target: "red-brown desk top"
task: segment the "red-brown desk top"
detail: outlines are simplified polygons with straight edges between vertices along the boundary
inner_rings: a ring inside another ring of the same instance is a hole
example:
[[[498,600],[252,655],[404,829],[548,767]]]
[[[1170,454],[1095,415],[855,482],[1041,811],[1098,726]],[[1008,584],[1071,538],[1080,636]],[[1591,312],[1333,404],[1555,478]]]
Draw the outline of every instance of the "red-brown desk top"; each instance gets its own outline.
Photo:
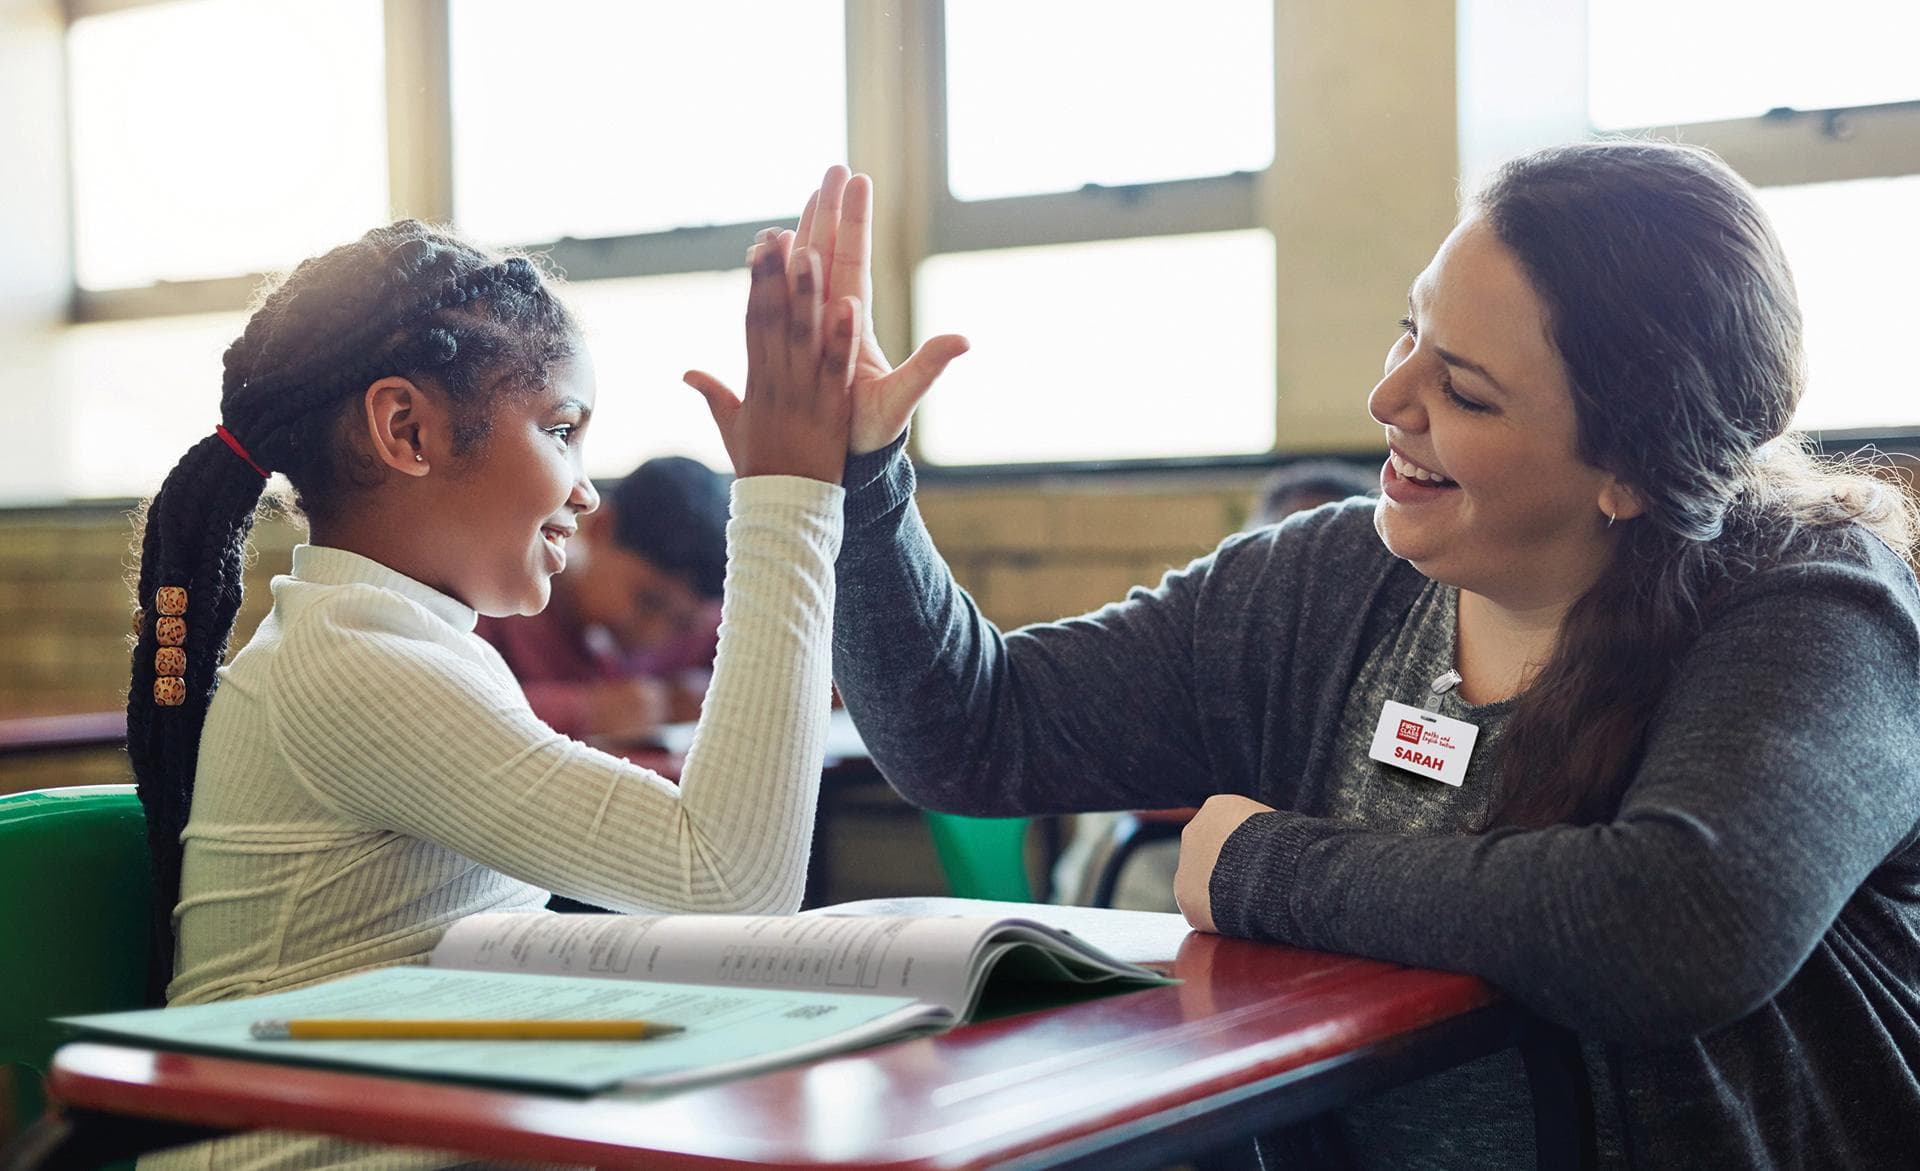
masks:
[[[649,1100],[572,1099],[81,1043],[59,1051],[49,1085],[52,1097],[71,1106],[235,1128],[268,1126],[527,1159],[617,1167],[700,1168],[750,1164],[763,1167],[968,1168],[994,1165],[1064,1147],[1281,1074],[1414,1032],[1492,1002],[1493,993],[1474,978],[1189,932],[1178,916],[912,898],[852,904],[863,911],[1024,913],[1066,927],[1119,956],[1169,969],[1184,982],[972,1026],[752,1078]]]

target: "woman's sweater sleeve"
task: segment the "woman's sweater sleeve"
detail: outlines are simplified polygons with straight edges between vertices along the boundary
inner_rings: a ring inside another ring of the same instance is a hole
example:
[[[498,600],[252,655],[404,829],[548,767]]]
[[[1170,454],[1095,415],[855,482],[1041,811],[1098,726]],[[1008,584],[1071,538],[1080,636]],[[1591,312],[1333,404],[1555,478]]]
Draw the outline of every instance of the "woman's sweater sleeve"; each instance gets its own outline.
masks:
[[[1226,841],[1209,892],[1217,925],[1224,932],[1479,974],[1547,1016],[1596,1039],[1656,1043],[1699,1034],[1742,1017],[1775,994],[1798,969],[1854,893],[1896,848],[1914,841],[1920,798],[1920,650],[1912,581],[1883,548],[1877,566],[1827,561],[1776,571],[1750,582],[1694,647],[1674,680],[1619,813],[1610,823],[1441,837],[1383,833],[1286,812],[1251,817]]]
[[[454,635],[424,612],[375,587],[346,587],[289,622],[275,672],[274,732],[315,800],[357,824],[431,840],[522,881],[613,909],[791,913],[801,901],[822,761],[830,684],[829,647],[843,496],[840,487],[793,477],[754,477],[735,482],[721,639],[710,692],[679,784],[560,735],[539,721],[478,639]]]
[[[840,598],[834,637],[835,680],[871,754],[893,786],[918,806],[980,816],[1195,804],[1210,790],[1191,671],[1193,605],[1199,579],[1193,572],[1170,574],[1157,590],[1136,589],[1126,600],[1077,619],[1037,625],[1005,635],[982,615],[935,550],[913,503],[914,471],[898,445],[848,462],[848,538],[839,563]]]

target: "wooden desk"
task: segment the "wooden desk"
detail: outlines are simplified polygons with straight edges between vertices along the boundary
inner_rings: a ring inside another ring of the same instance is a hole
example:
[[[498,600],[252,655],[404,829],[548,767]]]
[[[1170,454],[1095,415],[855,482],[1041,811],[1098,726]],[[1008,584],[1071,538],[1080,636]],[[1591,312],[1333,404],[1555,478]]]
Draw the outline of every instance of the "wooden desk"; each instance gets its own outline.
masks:
[[[1156,1166],[1232,1144],[1405,1080],[1517,1043],[1530,1052],[1528,1023],[1475,978],[1193,933],[1174,915],[910,898],[847,905],[853,911],[1026,913],[1067,928],[1124,957],[1168,968],[1184,982],[992,1022],[650,1101],[605,1096],[582,1100],[287,1067],[89,1043],[68,1045],[57,1054],[49,1089],[78,1129],[128,1131],[131,1115],[222,1128],[275,1127],[538,1161],[691,1171],[733,1167],[937,1169],[1098,1165],[1104,1171]],[[1569,1128],[1552,1121],[1541,1128],[1543,1165],[1574,1166],[1578,1147]],[[1540,1100],[1564,1112],[1564,1086],[1536,1077]]]

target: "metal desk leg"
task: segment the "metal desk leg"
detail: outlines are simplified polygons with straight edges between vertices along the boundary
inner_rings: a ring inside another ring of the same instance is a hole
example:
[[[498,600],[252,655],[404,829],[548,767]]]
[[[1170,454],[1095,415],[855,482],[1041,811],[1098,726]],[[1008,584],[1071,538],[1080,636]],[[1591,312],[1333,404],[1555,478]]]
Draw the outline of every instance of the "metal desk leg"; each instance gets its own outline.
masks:
[[[1567,1030],[1534,1017],[1520,1023],[1518,1043],[1531,1087],[1535,1121],[1537,1166],[1543,1171],[1593,1171],[1597,1164],[1594,1110],[1589,1080],[1576,1035]]]

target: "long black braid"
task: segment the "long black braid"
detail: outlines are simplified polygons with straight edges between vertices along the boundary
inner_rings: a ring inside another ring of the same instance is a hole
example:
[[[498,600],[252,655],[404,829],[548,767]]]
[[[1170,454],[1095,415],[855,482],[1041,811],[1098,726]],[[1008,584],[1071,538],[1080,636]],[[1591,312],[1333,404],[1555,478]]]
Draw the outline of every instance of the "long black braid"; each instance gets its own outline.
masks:
[[[454,454],[464,454],[485,439],[497,396],[544,382],[551,366],[577,349],[577,327],[539,269],[526,258],[491,255],[445,230],[402,220],[301,264],[269,293],[225,354],[221,417],[246,457],[215,433],[193,445],[145,508],[136,603],[138,611],[127,715],[129,753],[146,817],[155,882],[148,989],[157,1003],[174,966],[171,914],[179,893],[182,833],[189,813],[202,730],[241,601],[246,544],[269,470],[285,473],[308,517],[334,516],[368,486],[369,458],[355,455],[361,393],[374,381],[391,375],[430,381],[455,404]],[[159,598],[162,587],[185,587],[184,663],[162,648],[162,620],[176,594]]]

